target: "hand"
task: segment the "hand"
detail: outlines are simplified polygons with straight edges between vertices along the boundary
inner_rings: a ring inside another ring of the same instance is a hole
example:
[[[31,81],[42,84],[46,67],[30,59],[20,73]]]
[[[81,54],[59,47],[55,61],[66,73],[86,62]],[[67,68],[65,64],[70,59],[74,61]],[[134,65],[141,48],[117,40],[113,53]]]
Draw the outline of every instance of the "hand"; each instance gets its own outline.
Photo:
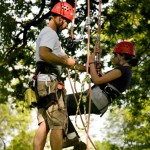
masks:
[[[96,64],[96,69],[101,69],[101,63],[100,62]]]
[[[66,61],[68,66],[71,68],[73,68],[76,62],[75,61],[72,57],[69,57]]]
[[[89,63],[95,62],[95,54],[93,52],[89,57]]]

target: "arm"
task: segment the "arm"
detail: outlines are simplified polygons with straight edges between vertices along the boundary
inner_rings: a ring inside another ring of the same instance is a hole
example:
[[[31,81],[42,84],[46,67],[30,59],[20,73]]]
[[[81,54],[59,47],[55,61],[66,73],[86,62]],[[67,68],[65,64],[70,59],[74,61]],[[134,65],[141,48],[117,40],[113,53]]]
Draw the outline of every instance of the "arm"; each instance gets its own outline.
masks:
[[[68,57],[67,55],[60,57],[52,53],[50,49],[46,47],[40,47],[39,54],[41,59],[50,64],[59,65],[64,66],[62,67],[67,67],[73,69],[74,69],[75,64],[76,64],[75,60],[71,57]],[[77,64],[79,68],[80,71],[85,71],[85,69],[86,71],[85,66],[78,64]]]
[[[68,58],[67,55],[63,57],[58,57],[57,55],[53,54],[49,48],[45,47],[40,47],[39,54],[41,59],[50,64],[59,65],[60,65],[64,67],[69,67],[67,68],[72,67],[75,65],[75,60],[72,58]]]
[[[95,65],[93,62],[94,62],[94,54],[92,54],[89,58],[90,68],[90,72],[92,80],[94,83],[95,84],[102,84],[107,83],[118,78],[122,75],[121,71],[119,69],[115,69],[106,74],[105,74],[101,77],[99,77],[96,70]]]
[[[77,69],[82,72],[85,72],[86,71],[86,67],[81,64],[80,64],[75,60],[76,62],[75,63],[73,67],[70,67],[70,68],[75,70],[76,69]],[[66,61],[70,62],[72,59],[74,60],[72,57],[69,57],[66,55],[61,58],[66,59]],[[76,67],[76,68],[75,69],[75,67]]]
[[[107,83],[118,78],[122,75],[121,71],[119,69],[115,69],[106,74],[102,75],[104,76],[99,77],[96,71],[95,66],[96,65],[92,64],[90,66],[90,72],[92,80],[94,83],[95,84],[102,84]]]

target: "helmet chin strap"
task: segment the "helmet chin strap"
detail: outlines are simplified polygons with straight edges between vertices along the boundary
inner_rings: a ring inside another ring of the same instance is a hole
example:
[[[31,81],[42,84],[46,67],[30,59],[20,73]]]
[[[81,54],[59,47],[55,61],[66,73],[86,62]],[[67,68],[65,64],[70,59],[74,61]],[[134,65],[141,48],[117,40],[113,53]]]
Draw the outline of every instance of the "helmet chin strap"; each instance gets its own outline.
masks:
[[[121,62],[121,57],[117,52],[117,57],[119,61],[119,65],[123,65],[123,62]]]
[[[123,63],[121,60],[121,58],[120,54],[117,53],[117,57],[119,61],[119,65],[123,66],[125,64],[129,62],[130,60],[127,61]]]

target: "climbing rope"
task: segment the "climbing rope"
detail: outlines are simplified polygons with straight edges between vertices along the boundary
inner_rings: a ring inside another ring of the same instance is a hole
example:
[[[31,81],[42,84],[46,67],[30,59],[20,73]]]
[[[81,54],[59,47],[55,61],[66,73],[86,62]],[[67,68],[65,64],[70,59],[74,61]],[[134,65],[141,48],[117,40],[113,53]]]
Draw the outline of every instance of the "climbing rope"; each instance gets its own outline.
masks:
[[[101,72],[100,68],[101,62],[100,61],[102,50],[100,46],[100,40],[101,26],[101,10],[102,0],[99,0],[99,4],[98,19],[98,28],[97,32],[96,41],[94,49],[95,59],[96,67],[98,75],[101,76]]]
[[[73,19],[71,23],[70,34],[70,36],[67,41],[67,44],[69,48],[73,48],[75,44],[74,35],[74,30],[75,22],[76,10],[77,4],[77,0],[74,0],[74,14]]]
[[[80,110],[79,108],[79,113],[81,121],[83,125],[85,132],[88,137],[88,138],[93,146],[95,150],[97,150],[97,149],[94,144],[90,137],[89,136],[86,129],[85,124],[83,120],[82,115]],[[75,101],[78,106],[78,101],[76,96],[75,93],[71,80],[70,76],[70,72],[68,68],[68,77],[71,88],[73,92]]]
[[[86,65],[87,63],[86,68],[86,72],[88,75],[89,71],[89,62],[90,48],[90,0],[88,0],[88,10],[87,14],[88,22],[88,33],[87,48],[87,62]],[[86,142],[87,146],[87,150],[89,149],[89,140],[88,136],[89,132],[90,122],[91,106],[91,85],[89,82],[89,103],[88,116],[87,131]]]
[[[81,86],[81,92],[79,96],[79,100],[77,100],[75,93],[77,93],[75,81],[74,84],[74,90],[70,79],[70,73],[68,68],[68,76],[72,91],[73,91],[74,97],[77,104],[77,108],[75,120],[76,126],[80,129],[85,130],[86,134],[86,138],[87,148],[88,149],[88,143],[89,139],[95,149],[96,150],[96,148],[89,136],[88,132],[89,132],[90,119],[91,105],[91,81],[89,75],[89,66],[88,68],[89,64],[90,46],[90,0],[88,0],[88,9],[86,21],[86,25],[82,27],[81,37],[79,39],[73,40],[76,41],[74,42],[83,40],[82,35],[83,37],[83,33],[85,26],[87,26],[88,33],[87,46],[87,50],[86,75],[85,79],[82,81]],[[99,4],[98,19],[98,29],[96,39],[95,48],[94,46],[95,59],[96,65],[98,65],[100,64],[100,60],[102,49],[101,51],[100,42],[101,22],[101,5],[102,1],[100,0],[99,0]],[[84,114],[86,123],[84,122],[82,117],[81,115],[80,108],[81,100],[83,101],[84,109]],[[77,123],[77,117],[78,113],[80,115],[81,121],[83,125],[83,128],[79,127]],[[88,96],[89,98],[89,104],[88,117],[86,116],[87,112],[86,111],[86,107],[84,104],[86,103],[87,99]],[[89,87],[89,90],[87,95],[85,95],[85,92],[84,87],[85,83],[88,83]],[[73,33],[74,27],[74,23],[71,30],[71,37],[74,37]],[[101,69],[96,66],[98,74],[99,74],[100,70]],[[78,72],[78,68],[75,69],[75,73],[77,76]],[[76,8],[77,1],[75,0],[75,6]],[[75,75],[75,79],[76,81],[76,77]],[[75,10],[76,12],[76,9]]]
[[[77,0],[75,0],[74,9],[74,15],[73,20],[71,26],[71,30],[70,35],[71,39],[74,39],[74,28],[75,22],[76,10],[77,4]]]
[[[87,98],[89,94],[88,93],[86,94],[84,87],[85,83],[88,83],[88,85],[91,81],[90,76],[87,74],[83,81],[82,80],[81,87],[81,94],[79,96],[79,101],[78,99],[76,114],[75,119],[75,123],[78,129],[83,130],[84,130],[84,128],[87,127],[88,123],[88,119],[86,113],[87,115],[86,108],[86,104]],[[79,127],[77,123],[77,117],[79,113],[81,101],[83,102],[82,105],[83,103],[84,112],[85,122],[85,127],[83,127],[83,128]]]

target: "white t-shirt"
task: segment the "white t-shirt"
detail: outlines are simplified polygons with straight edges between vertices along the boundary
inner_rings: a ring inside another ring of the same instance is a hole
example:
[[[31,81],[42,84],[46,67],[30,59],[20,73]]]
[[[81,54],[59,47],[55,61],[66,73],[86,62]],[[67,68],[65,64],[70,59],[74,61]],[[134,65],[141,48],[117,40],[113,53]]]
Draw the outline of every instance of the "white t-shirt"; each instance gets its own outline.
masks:
[[[46,47],[50,48],[53,51],[51,52],[58,56],[62,56],[66,55],[66,54],[62,48],[60,43],[59,38],[57,34],[54,30],[49,27],[44,27],[46,28],[43,28],[38,37],[36,43],[36,62],[40,61],[44,61],[40,59],[39,54],[39,47],[43,46]]]
[[[44,61],[40,59],[39,54],[39,48],[42,46],[47,47],[52,50],[52,54],[53,53],[56,55],[62,57],[60,56],[65,56],[66,54],[64,50],[62,48],[60,43],[59,38],[57,34],[54,30],[47,26],[48,27],[44,27],[41,31],[37,39],[36,44],[36,62],[42,61]],[[56,67],[54,68],[58,68],[57,69],[59,73],[60,74],[61,74],[62,68],[60,65],[51,65]]]

